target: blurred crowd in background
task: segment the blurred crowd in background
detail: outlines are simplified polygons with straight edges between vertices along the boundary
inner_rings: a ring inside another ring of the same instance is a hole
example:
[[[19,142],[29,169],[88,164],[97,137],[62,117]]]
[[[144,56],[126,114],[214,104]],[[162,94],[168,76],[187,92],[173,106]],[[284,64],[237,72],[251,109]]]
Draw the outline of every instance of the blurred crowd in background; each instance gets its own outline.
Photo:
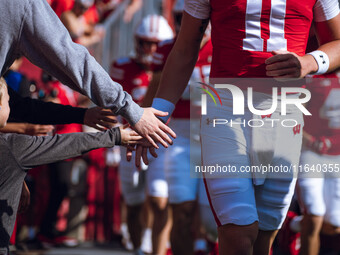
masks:
[[[157,200],[142,198],[143,203],[133,202],[135,198],[130,198],[128,188],[125,187],[126,196],[122,196],[121,177],[123,169],[132,168],[132,187],[140,194],[144,193],[145,187],[140,188],[142,182],[146,182],[147,177],[131,163],[126,162],[124,154],[118,146],[111,149],[98,149],[80,157],[36,168],[30,171],[25,181],[29,191],[23,192],[22,199],[31,200],[25,212],[18,216],[15,230],[10,242],[19,250],[27,250],[58,246],[75,246],[87,241],[102,243],[119,241],[127,250],[134,250],[135,254],[171,254],[170,238],[174,244],[192,247],[196,254],[218,254],[216,226],[206,198],[193,199],[172,203],[181,205],[173,206],[174,217],[172,221],[169,209],[161,194]],[[73,41],[86,47],[101,65],[109,72],[112,79],[120,83],[123,87],[137,102],[146,106],[150,106],[150,99],[143,100],[147,92],[147,88],[152,81],[157,83],[167,55],[172,46],[165,42],[173,40],[179,29],[183,2],[171,0],[47,0],[68,31]],[[70,89],[54,78],[29,62],[24,58],[19,58],[5,75],[8,85],[23,97],[30,97],[76,107],[87,108],[96,107],[89,99]],[[302,213],[295,199],[286,222],[275,243],[276,254],[298,254],[300,247],[298,222]],[[104,126],[73,124],[52,126],[23,123],[10,123],[7,127],[0,132],[13,132],[32,135],[49,135],[57,133],[88,132],[109,127],[106,122]],[[209,75],[212,48],[208,31],[202,44],[199,61],[193,74],[198,82],[206,82]],[[339,233],[331,231],[332,238],[321,236],[321,248],[340,252]],[[327,149],[327,142],[311,141],[309,147],[323,155]],[[204,193],[203,183],[196,184],[195,193]],[[168,162],[159,160],[155,168],[162,172],[164,164]],[[185,101],[184,97],[182,109],[177,117],[181,119],[184,111]],[[176,226],[174,236],[170,237],[171,224]],[[337,81],[337,76],[333,74],[331,81]],[[152,236],[152,230],[159,232],[157,236]],[[110,122],[123,122],[120,118]],[[184,237],[175,239],[183,232]],[[182,225],[182,230],[177,227],[184,223],[188,225]],[[181,163],[180,158],[173,158]],[[177,254],[190,254],[177,252]]]

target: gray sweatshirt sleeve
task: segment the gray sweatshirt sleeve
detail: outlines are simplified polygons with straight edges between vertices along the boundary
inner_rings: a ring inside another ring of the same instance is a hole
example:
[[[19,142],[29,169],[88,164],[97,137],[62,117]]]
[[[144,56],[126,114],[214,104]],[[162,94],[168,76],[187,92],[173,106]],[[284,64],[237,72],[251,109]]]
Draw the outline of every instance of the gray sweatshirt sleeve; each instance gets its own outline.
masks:
[[[79,156],[91,150],[99,148],[112,147],[121,143],[120,128],[114,128],[103,132],[93,133],[74,133],[51,136],[33,136],[13,134],[3,134],[2,137],[6,140],[13,155],[22,169],[27,170],[36,166],[47,164]]]
[[[14,0],[20,4],[26,3],[26,8],[21,26],[21,32],[18,44],[18,49],[24,55],[33,63],[42,68],[68,86],[92,99],[95,104],[112,109],[115,114],[123,116],[133,125],[138,122],[143,113],[143,109],[136,104],[128,93],[124,92],[121,86],[117,83],[113,82],[107,73],[96,61],[89,53],[86,48],[73,42],[67,30],[45,0]]]

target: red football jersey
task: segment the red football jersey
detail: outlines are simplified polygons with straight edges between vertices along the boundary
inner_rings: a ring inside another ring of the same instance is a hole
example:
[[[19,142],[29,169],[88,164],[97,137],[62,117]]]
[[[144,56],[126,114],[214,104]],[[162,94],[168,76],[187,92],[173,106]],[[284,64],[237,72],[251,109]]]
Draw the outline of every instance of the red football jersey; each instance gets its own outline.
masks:
[[[270,51],[277,50],[288,50],[302,56],[305,52],[310,26],[314,15],[317,21],[321,21],[329,19],[338,14],[338,5],[328,6],[334,4],[332,1],[318,0],[306,0],[302,1],[288,0],[279,0],[275,1],[269,0],[256,1],[246,0],[204,0],[196,1],[192,0],[186,1],[185,11],[195,17],[205,13],[210,18],[212,27],[212,40],[214,48],[211,77],[266,77],[264,61],[272,55]]]
[[[266,77],[265,60],[272,56],[272,51],[277,50],[286,50],[304,56],[310,28],[314,16],[314,21],[323,21],[328,20],[336,16],[339,12],[338,2],[331,0],[306,0],[302,1],[290,0],[260,0],[256,1],[250,0],[185,0],[185,11],[194,17],[202,19],[210,18],[212,30],[211,29],[212,42],[214,50],[210,78],[229,78],[244,77],[261,78]],[[278,82],[276,86],[283,86]]]
[[[310,84],[308,84],[308,88],[312,94],[311,99],[308,103],[308,109],[312,115],[310,116],[305,116],[305,125],[304,130],[318,139],[325,137],[329,139],[332,144],[331,148],[327,152],[327,154],[334,155],[340,155],[340,100],[339,102],[340,94],[340,83],[339,78],[335,73],[324,75],[314,76],[316,79]]]
[[[205,44],[201,49],[199,53],[198,59],[189,82],[189,84],[198,83],[196,82],[208,83],[212,58],[212,44],[210,39]],[[153,57],[152,68],[153,71],[161,71],[164,66],[168,56],[175,42],[176,39],[164,41],[159,43],[157,50]],[[172,115],[175,118],[190,118],[190,86],[187,86],[181,98],[176,105],[176,107]]]
[[[273,55],[270,51],[284,49],[300,55],[304,55],[309,34],[310,25],[313,19],[313,7],[316,0],[306,0],[302,1],[286,0],[273,1],[269,0],[258,1],[236,0],[227,1],[211,0],[211,9],[212,39],[214,47],[211,77],[266,77],[265,60]]]
[[[152,77],[152,73],[145,70],[141,65],[131,58],[125,57],[126,58],[121,58],[115,61],[112,65],[110,71],[110,75],[112,79],[122,85],[124,90],[130,94],[135,102],[141,103],[146,93],[147,89]]]

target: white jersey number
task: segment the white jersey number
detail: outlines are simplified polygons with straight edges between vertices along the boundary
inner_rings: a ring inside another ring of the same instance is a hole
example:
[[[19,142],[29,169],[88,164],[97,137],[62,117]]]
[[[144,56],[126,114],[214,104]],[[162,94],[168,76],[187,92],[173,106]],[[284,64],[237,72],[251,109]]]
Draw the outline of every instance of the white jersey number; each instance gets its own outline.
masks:
[[[261,37],[261,20],[262,0],[247,0],[246,14],[245,27],[245,32],[246,36],[243,40],[243,50],[254,51],[264,51],[263,43],[263,39]],[[286,0],[271,0],[271,10],[269,23],[269,27],[270,35],[267,41],[267,51],[270,52],[274,50],[287,50],[287,41],[284,37],[284,30],[286,10]]]

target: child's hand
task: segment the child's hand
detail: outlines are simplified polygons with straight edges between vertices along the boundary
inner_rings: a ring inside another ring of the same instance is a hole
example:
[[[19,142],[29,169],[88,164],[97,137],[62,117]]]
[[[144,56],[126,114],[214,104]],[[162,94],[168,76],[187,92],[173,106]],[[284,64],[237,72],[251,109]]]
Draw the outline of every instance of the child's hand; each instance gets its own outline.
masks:
[[[133,147],[143,139],[143,137],[133,130],[129,128],[129,124],[125,124],[127,125],[121,126],[119,127],[121,135],[121,144],[124,146],[129,146],[133,148]]]
[[[147,154],[148,148],[149,150],[151,155],[156,158],[158,156],[153,145],[145,138],[144,138],[134,131],[129,128],[129,124],[128,124],[124,126],[120,126],[121,137],[121,141],[122,145],[127,147],[127,151],[126,156],[127,161],[130,161],[132,157],[132,152],[136,150],[136,161],[135,163],[138,168],[140,167],[140,161],[141,157],[142,159],[147,166],[149,164]]]
[[[107,128],[109,129],[113,127],[117,122],[116,118],[112,112],[111,110],[98,107],[88,108],[87,110],[84,117],[84,124],[88,126],[92,127],[98,130],[103,131]]]
[[[140,145],[144,147],[153,147],[153,145],[145,138],[144,138],[135,131],[131,129],[129,124],[127,124],[123,126],[118,127],[120,128],[121,136],[121,141],[122,145],[126,146],[127,145],[132,145],[134,148],[134,145]]]

